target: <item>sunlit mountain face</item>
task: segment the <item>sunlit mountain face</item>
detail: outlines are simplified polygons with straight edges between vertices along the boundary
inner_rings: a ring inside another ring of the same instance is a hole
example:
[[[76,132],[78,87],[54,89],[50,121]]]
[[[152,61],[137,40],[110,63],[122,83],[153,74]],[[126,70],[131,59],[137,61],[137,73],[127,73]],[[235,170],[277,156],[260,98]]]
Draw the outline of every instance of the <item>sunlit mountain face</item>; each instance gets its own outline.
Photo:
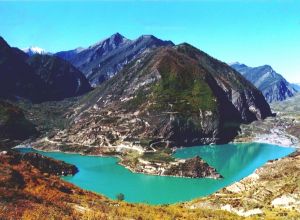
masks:
[[[288,98],[292,97],[297,93],[297,89],[291,84],[281,75],[274,71],[272,67],[268,65],[261,66],[257,67],[249,67],[244,64],[234,63],[230,65],[239,72],[248,80],[252,83],[262,92],[266,99],[269,103],[278,101],[282,101]]]

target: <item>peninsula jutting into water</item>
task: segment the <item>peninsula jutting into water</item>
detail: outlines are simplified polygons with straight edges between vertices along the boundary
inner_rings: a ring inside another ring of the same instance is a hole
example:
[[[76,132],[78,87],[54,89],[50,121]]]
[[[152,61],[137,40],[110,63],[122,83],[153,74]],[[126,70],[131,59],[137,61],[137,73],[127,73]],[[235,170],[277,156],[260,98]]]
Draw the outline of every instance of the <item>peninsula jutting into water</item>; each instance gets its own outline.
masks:
[[[199,197],[206,196],[243,178],[249,175],[256,169],[263,165],[268,161],[283,157],[295,151],[295,149],[265,144],[250,143],[246,144],[213,145],[185,148],[176,151],[175,157],[180,158],[191,158],[196,156],[200,156],[219,171],[224,178],[218,179],[202,178],[196,179],[161,176],[153,176],[133,173],[118,164],[118,159],[113,157],[85,156],[77,154],[69,154],[57,152],[44,152],[38,151],[28,148],[19,149],[22,153],[29,152],[38,152],[46,156],[72,164],[76,165],[80,171],[76,175],[63,177],[63,179],[76,185],[82,188],[103,194],[113,199],[120,192],[125,195],[125,200],[129,202],[142,202],[152,204],[167,204],[186,201]]]
[[[297,23],[299,18],[300,2],[292,1],[244,1],[240,0],[196,1],[54,1],[14,2],[0,1],[0,220],[82,219],[126,220],[273,219],[300,219],[300,106],[299,49],[300,30]]]

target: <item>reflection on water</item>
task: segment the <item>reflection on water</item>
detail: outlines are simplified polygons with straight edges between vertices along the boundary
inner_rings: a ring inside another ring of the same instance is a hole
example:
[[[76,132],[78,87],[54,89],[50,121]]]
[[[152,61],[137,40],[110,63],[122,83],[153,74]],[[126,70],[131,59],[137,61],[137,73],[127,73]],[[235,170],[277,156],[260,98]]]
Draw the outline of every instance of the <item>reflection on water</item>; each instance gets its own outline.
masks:
[[[276,158],[287,153],[293,152],[292,148],[277,147],[273,145],[269,145],[256,143],[249,143],[245,144],[233,144],[219,145],[201,146],[189,148],[181,149],[176,152],[174,156],[180,158],[189,158],[197,156],[197,155],[201,157],[206,161],[212,166],[216,168],[224,177],[229,177],[237,175],[240,172],[246,169],[250,169],[254,166],[258,167],[264,164],[268,160]]]

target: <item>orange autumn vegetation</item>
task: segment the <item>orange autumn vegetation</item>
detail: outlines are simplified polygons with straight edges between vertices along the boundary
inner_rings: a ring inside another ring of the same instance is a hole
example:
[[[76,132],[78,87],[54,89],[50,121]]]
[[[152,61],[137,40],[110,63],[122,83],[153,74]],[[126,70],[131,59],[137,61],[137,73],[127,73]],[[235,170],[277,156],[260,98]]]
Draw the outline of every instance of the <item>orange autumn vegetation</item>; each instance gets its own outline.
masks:
[[[218,211],[207,209],[188,209],[183,204],[156,206],[152,206],[144,204],[132,204],[125,202],[111,200],[98,194],[83,190],[71,184],[61,180],[59,177],[42,172],[34,167],[29,162],[23,161],[15,161],[12,155],[2,154],[0,157],[0,219],[36,219],[40,220],[45,219],[137,219],[240,219],[240,217],[225,211]]]

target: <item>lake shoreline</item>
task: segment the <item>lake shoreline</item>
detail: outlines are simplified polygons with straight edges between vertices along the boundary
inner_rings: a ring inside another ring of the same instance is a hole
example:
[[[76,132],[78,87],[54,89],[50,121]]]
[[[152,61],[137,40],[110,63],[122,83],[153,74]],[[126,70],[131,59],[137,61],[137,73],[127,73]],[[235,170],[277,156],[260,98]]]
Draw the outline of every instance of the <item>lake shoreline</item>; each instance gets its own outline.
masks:
[[[113,155],[101,154],[85,154],[81,152],[62,151],[58,150],[47,150],[38,148],[33,146],[28,145],[26,146],[22,145],[18,146],[20,145],[13,147],[13,149],[23,149],[21,148],[33,149],[37,151],[40,151],[50,153],[56,153],[73,154],[77,154],[82,156],[101,157],[108,157],[117,158],[118,160],[117,164],[125,168],[131,172],[134,173],[139,174],[143,174],[153,176],[172,177],[177,178],[181,178],[194,179],[194,177],[183,176],[177,175],[171,175],[159,174],[151,172],[138,171],[130,166],[124,163],[123,164],[124,158],[117,154]],[[202,178],[215,179],[222,178],[222,176],[218,177],[212,176],[206,176],[204,177],[200,177],[198,178]],[[180,149],[182,148],[177,148]]]
[[[111,157],[118,158],[118,160],[117,164],[118,164],[129,170],[130,172],[135,173],[148,175],[159,176],[166,176],[178,178],[195,178],[193,177],[178,175],[166,175],[161,173],[155,172],[153,172],[153,165],[147,164],[148,168],[148,169],[139,170],[138,171],[136,167],[133,167],[125,163],[124,157],[117,153],[113,154],[98,153],[96,154],[88,154],[81,152],[63,151],[56,149],[54,149],[48,150],[42,147],[40,148],[33,145],[28,144],[24,145],[21,144],[14,147],[13,146],[14,149],[23,148],[31,148],[38,151],[49,152],[54,152],[70,154],[78,154],[84,156],[106,157]],[[287,145],[282,139],[279,135],[278,138],[273,141],[270,141],[270,139],[264,139],[266,140],[264,143],[263,139],[255,139],[252,141],[239,141],[235,140],[227,144],[240,144],[238,143],[247,144],[256,143],[261,144],[265,144],[276,145],[280,147],[285,147],[290,148],[299,149],[300,147],[298,146]],[[199,177],[196,178],[208,178],[215,179],[222,178],[222,176],[219,177],[215,175],[211,176],[207,176]],[[120,146],[115,146],[114,148],[118,149],[123,149],[124,144],[120,144]],[[183,149],[186,147],[179,147],[175,149],[174,148],[172,155],[177,151],[175,150]],[[159,165],[162,166],[166,166],[166,164],[155,164],[155,166]],[[284,143],[283,145],[279,145],[278,143]],[[133,151],[136,149],[132,149]],[[202,145],[205,146],[207,145]]]
[[[185,207],[192,209],[199,207],[204,208],[209,208],[225,210],[243,217],[249,217],[253,215],[260,215],[264,216],[269,211],[281,213],[284,212],[294,212],[295,216],[300,216],[300,207],[299,200],[300,196],[297,184],[297,181],[299,184],[300,149],[295,147],[295,151],[284,157],[274,160],[270,160],[262,166],[258,168],[251,174],[245,177],[239,181],[221,189],[211,195],[201,198],[195,199],[185,203]],[[297,189],[291,192],[286,186],[288,185]],[[234,201],[239,201],[238,205],[234,204]],[[247,208],[242,204],[248,204],[248,208]],[[293,172],[286,172],[286,170],[290,170]],[[253,205],[249,208],[249,203]],[[299,219],[295,217],[293,219]]]
[[[189,201],[193,199],[193,197],[195,198],[204,197],[208,196],[216,192],[220,186],[218,186],[220,180],[216,180],[208,178],[201,178],[197,179],[193,178],[182,178],[177,176],[163,175],[150,175],[140,172],[133,172],[128,169],[121,164],[119,164],[121,159],[115,156],[114,156],[108,155],[110,156],[105,155],[104,157],[113,158],[118,158],[118,160],[114,160],[113,164],[117,164],[117,163],[127,170],[131,172],[125,175],[131,175],[139,173],[140,174],[144,174],[145,176],[144,177],[139,175],[135,177],[138,178],[150,178],[150,180],[155,182],[151,183],[151,187],[164,189],[159,186],[155,187],[156,184],[160,182],[161,181],[156,182],[157,181],[155,178],[156,176],[160,178],[165,177],[171,177],[171,179],[167,179],[165,180],[173,182],[171,181],[179,182],[175,184],[171,184],[177,187],[181,188],[184,186],[180,187],[180,184],[184,184],[190,182],[190,184],[195,181],[196,181],[197,184],[193,184],[186,188],[195,187],[196,185],[199,191],[199,184],[204,183],[206,182],[213,185],[211,185],[211,189],[204,187],[205,186],[201,187],[200,188],[206,189],[205,190],[204,194],[197,192],[197,190],[187,189],[188,191],[191,190],[194,192],[189,195],[192,197],[184,199],[180,199],[179,201],[176,201],[176,197],[174,198],[170,197],[173,201],[175,198],[175,201],[170,202],[154,203],[149,200],[146,199],[147,203],[154,204],[176,203],[185,201]],[[267,158],[273,159],[272,160],[276,158],[285,158],[287,154],[282,152],[286,152],[282,146],[279,150],[277,154],[276,150],[278,146],[272,146],[276,148],[266,148],[266,150],[259,150],[264,148],[263,147],[265,146],[255,145],[254,146],[249,148],[249,147],[241,145],[239,145],[239,153],[234,156],[235,160],[239,158],[244,162],[235,162],[239,164],[237,167],[241,167],[243,169],[242,167],[247,165],[248,166],[249,161],[253,161],[253,156],[255,157],[260,154],[259,152],[263,153],[271,150],[271,152],[275,152]],[[95,161],[99,160],[97,158],[101,159],[104,156],[94,155],[85,155],[71,152],[67,153],[58,151],[53,152],[47,151],[41,151],[47,153],[43,155],[45,155],[51,157],[51,152],[52,153],[54,153],[53,155],[55,159],[66,161],[68,163],[77,165],[77,159],[78,161],[80,157],[81,158],[88,163],[94,163],[91,161]],[[236,170],[228,171],[230,174],[231,172],[233,177],[238,179],[232,179],[231,181],[231,176],[228,180],[228,173],[223,181],[221,178],[221,182],[224,182],[225,185],[220,188],[221,190],[223,187],[227,187],[240,181],[244,178],[250,175],[255,171],[255,167],[252,173],[252,170],[247,171],[248,167],[245,171],[246,172],[243,176],[243,174],[239,174],[239,177],[234,177]],[[209,150],[213,150],[213,152],[217,153],[219,154],[214,154],[215,159],[221,157],[225,158],[223,157],[227,154],[221,153],[225,150],[230,152],[238,146],[232,145],[231,147],[227,148],[218,146],[212,147],[213,146],[209,146],[195,147],[194,149],[204,149],[203,153],[204,151],[205,153],[207,149]],[[84,189],[103,194],[111,198],[112,198],[112,195],[107,194],[105,190],[96,190],[92,187],[93,188],[87,188],[84,186],[80,186],[80,183],[78,186],[83,188]],[[263,157],[260,156],[259,158],[264,158],[267,160],[264,162],[262,162],[257,165],[253,164],[250,166],[257,166],[259,168],[265,166],[268,159],[263,156]],[[247,156],[248,159],[245,161],[245,158],[235,157],[238,155],[247,155],[247,153],[245,152],[250,152],[250,157]],[[81,171],[85,170],[84,172],[88,171],[91,168],[84,168],[80,167],[83,165],[78,164],[79,166],[79,170]],[[124,188],[120,186],[114,189],[119,189],[123,193],[128,196],[128,192],[121,190]],[[60,155],[60,153],[64,154],[66,154],[66,155],[69,159],[66,158],[66,160],[62,159],[66,156],[59,156],[55,156],[55,153],[58,153],[57,155]],[[190,151],[189,149],[191,149],[191,153],[192,152],[194,151],[193,148],[188,148],[188,149],[184,148],[185,149],[179,149],[184,151],[186,150]],[[83,156],[94,156],[95,158],[88,159],[84,159],[85,157]],[[138,201],[127,200],[129,202],[134,202],[132,203],[141,202],[144,200]],[[222,161],[221,164],[219,162],[219,167],[221,166],[222,167],[226,165],[227,161],[225,165]],[[67,154],[74,154],[75,156],[68,157]],[[95,176],[95,177],[99,174],[94,175],[90,173],[89,177]],[[104,177],[96,177],[100,180],[101,179],[107,179]],[[163,198],[167,200],[168,200],[168,196],[164,196]],[[39,151],[41,150],[37,148],[36,148],[31,148]],[[84,175],[86,174],[80,172],[80,176]],[[79,175],[75,175],[75,181]],[[185,182],[184,179],[188,179],[188,182]],[[177,194],[180,195],[182,194],[180,193],[184,193],[184,191]],[[155,195],[153,199],[157,197],[159,195]],[[145,185],[145,186],[148,190],[150,188]],[[72,157],[73,158],[78,158],[73,161]],[[72,183],[76,184],[76,180],[75,182],[71,181]],[[214,150],[215,147],[216,147],[218,147],[216,149],[217,151]],[[110,160],[110,166],[112,165],[111,163],[112,161]],[[133,182],[138,182],[138,180],[137,180]],[[106,166],[102,167],[105,169]],[[105,181],[101,183],[104,184]],[[74,177],[70,177],[71,179]],[[212,181],[214,182],[210,182],[210,180]],[[195,195],[195,197],[193,196],[191,195]],[[207,155],[206,157],[203,158],[207,158]],[[185,154],[186,153],[182,154],[185,155]],[[109,161],[109,160],[105,160],[107,161]],[[108,172],[111,173],[111,171]],[[183,157],[178,157],[181,158]],[[106,163],[105,161],[103,162]],[[120,169],[123,170],[125,169]],[[213,188],[216,187],[218,188]]]

